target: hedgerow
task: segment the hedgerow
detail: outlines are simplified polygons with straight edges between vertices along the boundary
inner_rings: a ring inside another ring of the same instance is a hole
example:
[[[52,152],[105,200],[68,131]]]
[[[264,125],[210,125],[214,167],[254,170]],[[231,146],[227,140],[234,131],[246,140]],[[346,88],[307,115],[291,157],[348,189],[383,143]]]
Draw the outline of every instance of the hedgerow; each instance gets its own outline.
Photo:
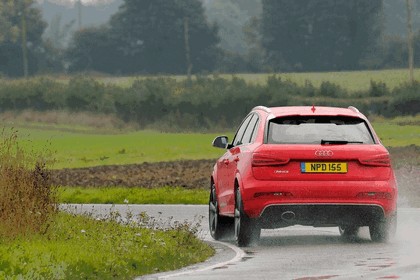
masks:
[[[368,90],[355,93],[328,81],[323,82],[319,88],[314,87],[308,80],[303,86],[275,75],[269,77],[264,85],[249,83],[237,77],[227,79],[215,76],[198,76],[190,81],[163,77],[139,79],[135,81],[128,87],[102,82],[86,76],[76,76],[67,83],[49,78],[38,78],[14,81],[1,81],[0,86],[0,111],[18,111],[30,109],[38,111],[57,110],[66,110],[70,112],[85,112],[107,114],[113,114],[125,122],[136,122],[140,128],[159,127],[165,130],[207,130],[213,128],[230,128],[236,125],[251,108],[258,105],[274,106],[299,105],[356,106],[365,113],[391,117],[399,115],[416,115],[420,109],[420,83],[404,84],[391,90],[385,83],[372,81]]]

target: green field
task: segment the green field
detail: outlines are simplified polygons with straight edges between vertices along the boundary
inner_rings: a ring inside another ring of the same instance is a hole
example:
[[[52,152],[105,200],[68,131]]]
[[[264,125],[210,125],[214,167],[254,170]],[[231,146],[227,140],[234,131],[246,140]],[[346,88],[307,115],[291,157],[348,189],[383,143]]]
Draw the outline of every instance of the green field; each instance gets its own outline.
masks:
[[[315,87],[319,87],[323,81],[328,81],[336,84],[351,91],[365,90],[369,89],[371,79],[372,80],[378,82],[385,82],[390,89],[394,88],[404,82],[408,81],[408,70],[404,69],[393,69],[389,70],[354,71],[328,72],[298,73],[273,73],[251,74],[217,74],[218,77],[229,79],[233,77],[244,78],[248,83],[262,84],[266,83],[268,77],[274,75],[278,76],[296,83],[299,85],[304,85],[306,81],[310,81]],[[115,84],[124,87],[130,87],[136,79],[153,78],[157,76],[134,76],[132,77],[96,77],[97,80],[107,84]],[[186,76],[178,75],[172,75],[170,76],[161,76],[175,79],[179,81],[186,79]],[[420,80],[420,69],[415,69],[415,79]],[[64,82],[68,81],[71,77],[58,77],[56,79]]]
[[[119,134],[101,134],[82,132],[67,132],[58,130],[44,129],[34,129],[22,128],[18,130],[22,144],[32,147],[36,150],[48,149],[52,151],[56,160],[55,168],[72,168],[104,165],[125,164],[131,164],[149,162],[170,161],[184,159],[193,159],[214,158],[219,157],[222,151],[211,146],[211,142],[217,134],[200,134],[196,133],[186,134],[162,133],[151,131],[142,131]]]
[[[306,73],[284,73],[262,74],[237,74],[233,75],[229,74],[223,74],[217,75],[220,77],[230,79],[228,78],[236,77],[245,79],[248,83],[262,84],[266,83],[268,77],[274,74],[285,79],[296,83],[299,85],[304,85],[306,81],[310,81],[315,87],[319,87],[324,80],[338,85],[351,91],[368,90],[370,85],[370,81],[383,82],[391,89],[399,85],[403,82],[408,81],[408,71],[405,69],[393,69],[391,70],[363,71],[322,72]],[[119,78],[98,78],[105,83],[112,83],[127,87],[131,85],[135,80],[143,77],[123,77]],[[415,69],[415,78],[420,81],[420,69]],[[179,80],[187,79],[185,76],[168,76]]]
[[[403,126],[397,125],[393,125],[382,123],[374,124],[375,129],[382,141],[385,146],[396,147],[415,145],[420,146],[420,126],[415,126],[409,125]]]
[[[338,85],[351,91],[368,90],[370,85],[370,81],[383,82],[391,89],[399,85],[403,82],[408,81],[408,71],[404,69],[402,70],[394,70],[362,71],[325,72],[307,73],[282,73],[276,74],[279,76],[296,83],[299,85],[304,85],[306,81],[310,81],[315,87],[319,87],[324,80]],[[265,83],[269,74],[241,74],[237,76],[250,82],[257,83]],[[420,77],[420,69],[416,69],[415,76],[419,81]]]
[[[37,150],[43,150],[48,149],[53,152],[56,162],[53,168],[72,168],[105,165],[126,164],[133,164],[147,162],[172,161],[183,159],[207,159],[216,158],[222,155],[224,151],[212,147],[211,143],[217,133],[211,134],[189,133],[190,134],[162,133],[151,131],[141,131],[118,134],[103,134],[92,132],[71,132],[53,129],[27,128],[18,129],[22,145],[26,145]],[[420,125],[399,125],[387,120],[381,120],[372,124],[385,146],[405,146],[413,144],[420,146]]]

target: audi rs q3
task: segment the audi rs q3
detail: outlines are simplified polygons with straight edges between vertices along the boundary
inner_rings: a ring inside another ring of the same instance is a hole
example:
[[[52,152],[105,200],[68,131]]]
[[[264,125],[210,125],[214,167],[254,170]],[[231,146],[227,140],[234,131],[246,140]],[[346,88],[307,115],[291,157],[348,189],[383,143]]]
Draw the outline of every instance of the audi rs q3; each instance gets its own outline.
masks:
[[[243,120],[231,142],[224,136],[215,137],[213,146],[227,150],[216,162],[211,177],[211,186],[209,200],[209,226],[212,237],[217,240],[222,238],[226,232],[234,230],[235,239],[239,246],[247,246],[260,238],[261,229],[271,229],[299,225],[319,227],[338,227],[343,238],[352,238],[356,236],[360,227],[368,226],[372,242],[385,242],[395,233],[397,215],[397,186],[388,151],[381,143],[368,119],[354,107],[345,108],[304,106],[278,107],[272,108],[257,106]]]

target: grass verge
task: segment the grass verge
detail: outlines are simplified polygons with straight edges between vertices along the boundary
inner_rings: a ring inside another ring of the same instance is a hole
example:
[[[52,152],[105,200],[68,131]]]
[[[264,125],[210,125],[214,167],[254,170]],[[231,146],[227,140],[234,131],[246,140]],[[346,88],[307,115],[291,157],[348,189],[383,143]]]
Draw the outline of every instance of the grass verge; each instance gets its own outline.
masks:
[[[22,149],[15,130],[8,132],[3,130],[0,135],[0,279],[132,279],[137,276],[163,271],[172,270],[194,263],[203,261],[214,253],[210,247],[197,238],[199,224],[180,223],[158,224],[144,213],[136,216],[129,213],[124,217],[117,213],[112,212],[107,216],[96,219],[92,216],[76,216],[58,211],[56,188],[51,185],[51,174],[46,164],[52,160],[51,154]]]
[[[208,204],[208,189],[185,189],[181,187],[168,187],[147,189],[147,188],[108,187],[100,188],[69,187],[61,187],[58,191],[58,200],[62,203],[68,203],[87,204],[91,203],[104,204]]]
[[[116,221],[117,215],[111,213],[105,221],[93,219],[92,217],[76,216],[64,213],[59,213],[45,235],[33,235],[24,239],[0,240],[0,279],[132,279],[137,276],[176,269],[194,263],[203,261],[214,254],[213,249],[196,238],[194,234],[196,229],[186,224],[178,224],[169,229],[154,230],[149,227],[139,226],[139,222],[147,220],[143,214],[135,223],[133,217],[124,225]]]

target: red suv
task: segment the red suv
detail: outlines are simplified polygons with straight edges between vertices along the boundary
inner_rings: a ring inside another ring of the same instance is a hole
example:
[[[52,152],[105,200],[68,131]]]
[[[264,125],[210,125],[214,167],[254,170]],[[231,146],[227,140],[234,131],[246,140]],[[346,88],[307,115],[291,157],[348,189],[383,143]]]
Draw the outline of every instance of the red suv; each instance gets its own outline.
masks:
[[[242,122],[230,144],[226,136],[216,137],[212,146],[228,150],[215,164],[211,179],[211,188],[209,200],[209,226],[212,237],[217,240],[223,237],[226,232],[234,228],[236,240],[239,246],[246,246],[259,239],[261,228],[280,228],[299,224],[308,226],[321,227],[338,226],[341,235],[346,238],[354,237],[361,226],[368,226],[372,241],[382,242],[387,241],[396,231],[397,195],[397,186],[388,151],[382,144],[366,117],[353,107],[346,108],[324,107],[283,107],[269,108],[260,106],[253,109]]]

